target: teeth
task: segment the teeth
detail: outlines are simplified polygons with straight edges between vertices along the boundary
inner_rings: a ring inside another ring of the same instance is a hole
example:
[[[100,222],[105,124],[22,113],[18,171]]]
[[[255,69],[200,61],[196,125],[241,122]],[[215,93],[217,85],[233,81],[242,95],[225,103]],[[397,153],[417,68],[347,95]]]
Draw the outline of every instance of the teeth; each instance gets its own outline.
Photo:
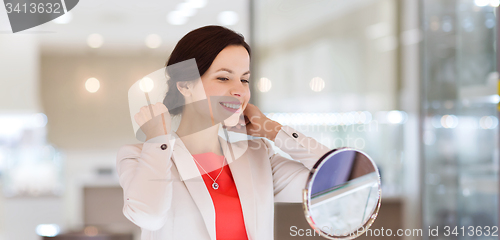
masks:
[[[241,104],[237,104],[223,103],[221,102],[222,105],[229,108],[235,109],[239,109],[240,105]]]

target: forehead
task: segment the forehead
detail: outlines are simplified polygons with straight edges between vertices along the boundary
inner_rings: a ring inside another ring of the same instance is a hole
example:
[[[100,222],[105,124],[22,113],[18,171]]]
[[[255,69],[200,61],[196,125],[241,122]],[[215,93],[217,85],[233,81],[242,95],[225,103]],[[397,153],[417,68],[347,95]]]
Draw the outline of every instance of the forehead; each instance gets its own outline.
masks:
[[[247,51],[243,46],[239,46],[231,45],[223,49],[216,57],[211,65],[210,70],[215,71],[221,68],[226,68],[235,71],[248,71],[250,66],[250,57]]]

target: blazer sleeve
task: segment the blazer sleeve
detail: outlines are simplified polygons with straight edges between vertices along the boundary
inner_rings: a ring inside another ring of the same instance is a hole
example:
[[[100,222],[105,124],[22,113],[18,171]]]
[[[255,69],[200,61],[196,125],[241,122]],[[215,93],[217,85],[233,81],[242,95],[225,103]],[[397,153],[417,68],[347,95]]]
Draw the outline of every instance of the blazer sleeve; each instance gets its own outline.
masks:
[[[167,212],[171,206],[172,190],[171,168],[173,164],[171,158],[173,148],[175,139],[168,135],[164,135],[150,140],[142,144],[130,145],[126,145],[120,148],[117,155],[116,166],[120,184],[123,189],[124,197],[124,202],[123,213],[125,217],[141,228],[153,231],[160,229],[166,222]]]
[[[267,146],[268,154],[271,164],[273,176],[275,202],[302,202],[302,192],[305,187],[306,181],[313,166],[320,158],[331,149],[321,144],[311,137],[307,137],[289,126],[283,126],[277,135],[274,141],[276,146],[291,156],[293,160],[284,157],[279,154],[275,153],[268,140],[262,139]]]

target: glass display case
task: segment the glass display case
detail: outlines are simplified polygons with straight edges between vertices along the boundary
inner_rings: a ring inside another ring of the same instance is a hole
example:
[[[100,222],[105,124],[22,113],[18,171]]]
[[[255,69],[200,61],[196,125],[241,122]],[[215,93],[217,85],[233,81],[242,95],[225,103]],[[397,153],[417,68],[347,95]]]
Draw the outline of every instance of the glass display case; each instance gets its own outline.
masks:
[[[422,46],[422,126],[423,194],[423,226],[433,229],[439,228],[439,234],[432,234],[427,238],[438,239],[498,239],[493,233],[498,227],[498,117],[497,106],[500,99],[498,92],[498,73],[496,67],[496,36],[497,22],[496,9],[499,1],[447,0],[422,0],[422,15],[424,39]]]
[[[45,197],[49,196],[60,197],[64,191],[64,180],[63,170],[64,166],[61,154],[57,149],[46,141],[46,128],[47,118],[45,114],[41,113],[36,113],[32,114],[0,114],[0,122],[3,127],[0,131],[0,170],[3,196],[8,197]]]

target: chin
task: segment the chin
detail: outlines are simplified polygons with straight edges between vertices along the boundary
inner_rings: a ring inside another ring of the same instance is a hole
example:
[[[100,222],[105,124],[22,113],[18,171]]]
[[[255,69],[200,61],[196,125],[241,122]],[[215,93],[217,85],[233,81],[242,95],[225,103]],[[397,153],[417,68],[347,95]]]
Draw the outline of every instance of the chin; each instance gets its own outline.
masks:
[[[228,126],[229,127],[233,127],[239,124],[241,113],[237,113],[233,114],[229,117],[223,121],[224,125]]]

